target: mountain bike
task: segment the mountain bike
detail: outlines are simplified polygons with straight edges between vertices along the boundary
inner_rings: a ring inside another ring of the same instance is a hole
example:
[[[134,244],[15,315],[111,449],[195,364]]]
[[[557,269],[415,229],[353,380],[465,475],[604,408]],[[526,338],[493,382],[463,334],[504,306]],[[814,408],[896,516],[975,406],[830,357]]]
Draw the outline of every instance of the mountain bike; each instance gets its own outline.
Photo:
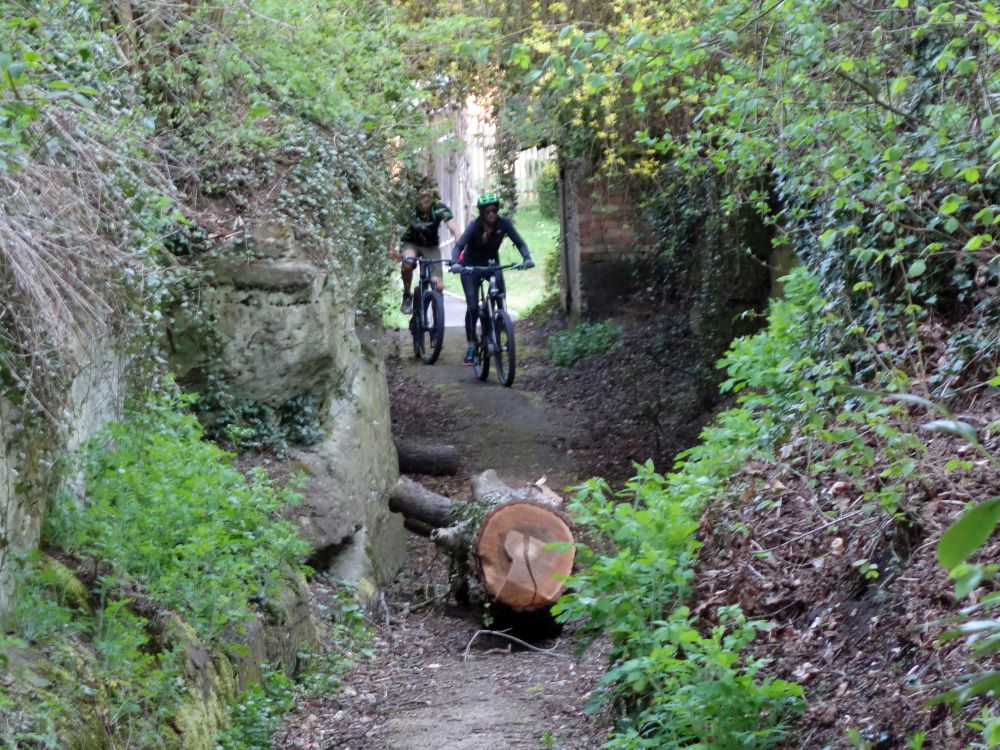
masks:
[[[465,266],[472,271],[488,271],[479,281],[479,300],[475,330],[474,372],[477,378],[484,381],[488,378],[491,358],[495,358],[496,372],[499,382],[507,388],[513,384],[516,371],[516,352],[513,323],[506,308],[505,293],[500,290],[503,271],[507,269],[522,269],[522,264],[495,265],[492,261],[486,266]]]
[[[414,356],[421,358],[424,364],[431,365],[437,361],[443,344],[444,328],[444,301],[441,292],[435,288],[432,280],[431,267],[435,264],[451,264],[450,260],[433,260],[420,257],[415,259],[419,265],[419,279],[413,300],[413,309],[409,325],[413,341]]]

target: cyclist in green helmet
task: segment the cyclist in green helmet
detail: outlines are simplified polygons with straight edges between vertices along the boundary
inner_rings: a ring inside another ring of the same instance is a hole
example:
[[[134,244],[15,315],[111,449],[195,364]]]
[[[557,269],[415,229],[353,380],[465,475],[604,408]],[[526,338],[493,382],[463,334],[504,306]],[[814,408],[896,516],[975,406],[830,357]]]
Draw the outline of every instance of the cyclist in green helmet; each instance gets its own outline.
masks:
[[[478,302],[478,287],[481,278],[487,275],[486,271],[462,272],[463,266],[475,267],[486,266],[490,261],[499,264],[499,249],[503,240],[509,237],[523,257],[522,268],[530,268],[534,266],[528,246],[508,218],[499,215],[500,199],[495,193],[485,193],[479,196],[476,204],[480,215],[472,220],[453,246],[451,272],[460,272],[467,305],[465,324],[468,346],[464,362],[470,365],[474,363],[474,333]],[[503,284],[502,275],[499,283]]]

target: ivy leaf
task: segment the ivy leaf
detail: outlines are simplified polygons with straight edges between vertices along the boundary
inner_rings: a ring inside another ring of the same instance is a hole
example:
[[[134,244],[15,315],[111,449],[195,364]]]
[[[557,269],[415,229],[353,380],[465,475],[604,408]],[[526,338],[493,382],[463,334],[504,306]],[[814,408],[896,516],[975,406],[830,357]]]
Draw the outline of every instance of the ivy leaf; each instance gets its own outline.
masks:
[[[971,442],[976,442],[976,434],[974,428],[967,423],[958,420],[948,419],[940,419],[921,425],[921,429],[932,432],[942,432],[961,437]]]
[[[943,214],[949,215],[956,212],[962,204],[963,199],[961,196],[954,194],[950,194],[943,201],[939,210]]]
[[[992,242],[992,235],[988,234],[980,234],[972,237],[966,244],[964,249],[967,251],[975,251],[980,249],[985,243]]]
[[[938,544],[937,555],[939,563],[946,568],[951,569],[968,559],[992,534],[1000,518],[1000,498],[991,498],[966,510],[959,519],[946,530]]]
[[[980,177],[980,173],[978,169],[974,167],[963,169],[961,174],[965,178],[967,182],[971,183],[975,183],[979,181]]]
[[[917,258],[910,266],[907,272],[907,276],[910,278],[916,278],[922,275],[926,272],[926,264],[924,260]]]

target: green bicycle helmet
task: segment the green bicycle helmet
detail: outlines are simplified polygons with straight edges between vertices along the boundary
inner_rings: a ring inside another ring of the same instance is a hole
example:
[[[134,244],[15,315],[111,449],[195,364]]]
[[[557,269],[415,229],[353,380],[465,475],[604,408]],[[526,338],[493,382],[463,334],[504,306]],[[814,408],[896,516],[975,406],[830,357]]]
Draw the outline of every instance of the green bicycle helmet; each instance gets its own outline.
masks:
[[[494,193],[483,193],[477,200],[476,205],[480,209],[488,205],[495,205],[499,208],[500,201],[498,196]]]

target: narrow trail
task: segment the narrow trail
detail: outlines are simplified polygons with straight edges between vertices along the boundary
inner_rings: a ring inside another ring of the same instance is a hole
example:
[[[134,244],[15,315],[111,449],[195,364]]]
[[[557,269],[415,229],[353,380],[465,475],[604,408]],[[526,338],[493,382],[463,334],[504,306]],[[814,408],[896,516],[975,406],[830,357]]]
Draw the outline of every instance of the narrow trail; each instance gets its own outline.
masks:
[[[455,445],[461,453],[466,476],[492,467],[503,480],[513,485],[546,478],[548,485],[557,490],[580,480],[574,458],[566,449],[578,429],[574,419],[566,411],[544,402],[540,395],[524,389],[524,374],[529,366],[525,362],[532,349],[516,336],[518,367],[514,385],[510,388],[500,387],[493,368],[487,381],[478,381],[470,367],[461,362],[466,348],[463,323],[465,304],[446,294],[446,335],[440,358],[434,366],[426,366],[410,356],[410,339],[398,338],[400,355],[396,373],[415,380],[421,388],[443,397],[446,414],[425,413],[422,403],[406,403],[424,419],[419,425],[411,425],[411,415],[393,414],[394,423],[408,432],[408,437]],[[394,402],[394,411],[399,412],[405,405]]]
[[[367,616],[379,633],[367,654],[353,654],[356,665],[335,694],[300,705],[277,737],[274,747],[351,750],[532,750],[538,748],[597,750],[607,734],[583,709],[603,669],[603,648],[595,645],[578,660],[573,657],[577,644],[569,630],[530,649],[501,637],[484,633],[478,613],[456,606],[449,593],[447,562],[426,539],[410,535],[408,563]],[[490,468],[513,487],[543,478],[556,491],[581,480],[567,443],[577,428],[571,416],[515,383],[511,389],[500,386],[493,375],[483,383],[462,362],[465,346],[461,304],[451,299],[445,317],[450,322],[440,360],[430,367],[413,358],[408,332],[388,333],[399,354],[390,360],[394,432],[400,437],[456,445],[463,460],[459,475],[450,478],[414,477],[433,490],[458,500],[468,496],[470,476]],[[313,586],[320,601],[332,591],[321,579]],[[519,361],[531,351],[524,345]]]

